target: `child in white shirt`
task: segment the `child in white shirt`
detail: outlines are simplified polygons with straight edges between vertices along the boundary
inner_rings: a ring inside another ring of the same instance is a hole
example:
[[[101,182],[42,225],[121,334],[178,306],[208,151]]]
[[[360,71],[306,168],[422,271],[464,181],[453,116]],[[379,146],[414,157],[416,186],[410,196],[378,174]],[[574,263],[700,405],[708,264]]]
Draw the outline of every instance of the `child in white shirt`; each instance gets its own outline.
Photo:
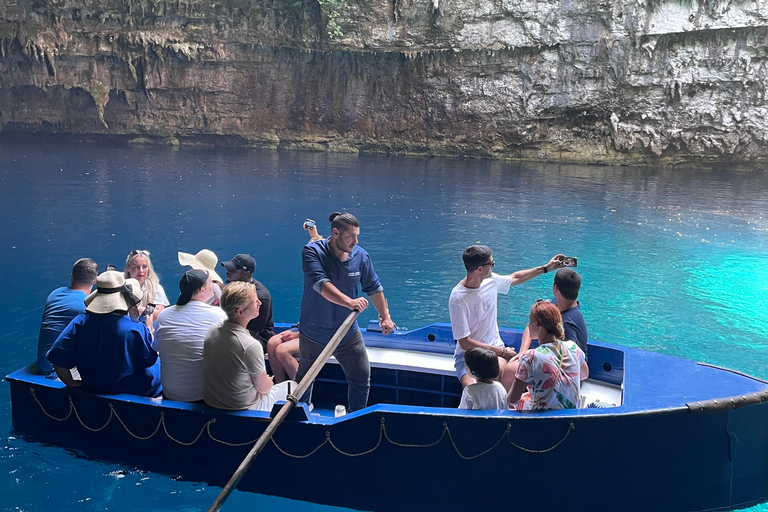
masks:
[[[475,347],[465,352],[465,362],[467,370],[478,382],[468,385],[463,391],[459,409],[473,409],[477,410],[484,409],[507,410],[506,392],[503,386],[497,380],[500,372],[497,355],[489,349]]]

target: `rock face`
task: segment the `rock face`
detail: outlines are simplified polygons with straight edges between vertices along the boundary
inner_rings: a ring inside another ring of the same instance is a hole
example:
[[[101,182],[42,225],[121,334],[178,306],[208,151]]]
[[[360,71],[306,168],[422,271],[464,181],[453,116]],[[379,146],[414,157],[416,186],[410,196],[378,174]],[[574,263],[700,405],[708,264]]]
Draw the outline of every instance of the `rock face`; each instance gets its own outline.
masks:
[[[768,3],[764,0],[321,0],[0,0],[0,128],[9,131],[66,133],[87,136],[125,136],[131,140],[172,144],[221,144],[347,151],[398,152],[586,162],[666,165],[684,162],[768,162],[768,81]]]

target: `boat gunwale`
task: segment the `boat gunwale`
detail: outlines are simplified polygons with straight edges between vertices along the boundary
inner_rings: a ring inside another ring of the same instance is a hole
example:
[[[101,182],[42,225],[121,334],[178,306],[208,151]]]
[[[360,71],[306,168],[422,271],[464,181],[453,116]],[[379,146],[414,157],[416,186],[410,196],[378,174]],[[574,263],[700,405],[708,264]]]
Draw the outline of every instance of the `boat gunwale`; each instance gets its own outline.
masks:
[[[682,413],[696,413],[693,401],[679,406],[633,409],[626,405],[607,408],[590,408],[537,411],[523,411],[503,410],[495,411],[469,410],[441,407],[394,404],[375,404],[339,417],[309,413],[303,422],[320,425],[332,425],[351,421],[372,414],[437,416],[449,418],[477,418],[522,421],[537,421],[550,419],[627,417]],[[147,397],[125,394],[108,395],[77,388],[67,389],[63,383],[32,373],[34,362],[5,376],[5,381],[35,386],[77,394],[82,393],[105,400],[147,406],[162,409],[167,408],[175,410],[196,413],[206,416],[218,416],[223,415],[250,418],[255,420],[270,421],[270,413],[265,411],[215,409],[204,404],[179,402],[163,397]],[[728,397],[714,397],[710,400],[726,401],[742,397],[745,395],[736,395]],[[749,402],[745,406],[758,405],[763,402]],[[768,397],[768,388],[763,393]],[[278,402],[275,407],[279,407],[283,402]]]

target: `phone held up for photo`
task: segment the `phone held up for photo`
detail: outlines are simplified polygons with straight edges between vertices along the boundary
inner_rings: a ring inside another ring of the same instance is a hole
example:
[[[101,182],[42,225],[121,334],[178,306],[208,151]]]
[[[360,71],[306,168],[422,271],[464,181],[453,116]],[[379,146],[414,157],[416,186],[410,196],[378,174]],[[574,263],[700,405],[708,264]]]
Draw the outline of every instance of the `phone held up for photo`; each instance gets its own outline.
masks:
[[[309,229],[315,227],[315,225],[316,225],[314,221],[310,219],[307,219],[304,224],[304,228],[308,230]]]
[[[564,267],[577,267],[577,258],[575,257],[565,257],[561,260],[562,262]]]

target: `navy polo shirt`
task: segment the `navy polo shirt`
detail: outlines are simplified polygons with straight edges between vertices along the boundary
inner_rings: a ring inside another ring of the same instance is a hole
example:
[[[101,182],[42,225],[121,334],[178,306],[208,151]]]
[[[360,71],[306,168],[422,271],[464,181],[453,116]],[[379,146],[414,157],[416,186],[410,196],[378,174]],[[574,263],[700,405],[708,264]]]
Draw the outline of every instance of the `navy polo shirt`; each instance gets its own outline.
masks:
[[[359,298],[359,288],[369,296],[384,291],[367,252],[356,245],[347,260],[342,262],[332,252],[327,240],[320,240],[306,245],[302,252],[302,265],[304,273],[304,289],[301,306],[299,329],[302,335],[314,342],[323,345],[327,344],[331,338],[351,312],[348,308],[334,304],[322,297],[320,291],[325,283],[330,282],[351,299]],[[359,329],[356,321],[342,342],[351,338]]]
[[[565,335],[565,339],[575,341],[587,357],[587,352],[588,330],[583,316],[580,310],[580,305],[577,301],[577,305],[561,313]],[[557,305],[556,298],[551,301]]]

